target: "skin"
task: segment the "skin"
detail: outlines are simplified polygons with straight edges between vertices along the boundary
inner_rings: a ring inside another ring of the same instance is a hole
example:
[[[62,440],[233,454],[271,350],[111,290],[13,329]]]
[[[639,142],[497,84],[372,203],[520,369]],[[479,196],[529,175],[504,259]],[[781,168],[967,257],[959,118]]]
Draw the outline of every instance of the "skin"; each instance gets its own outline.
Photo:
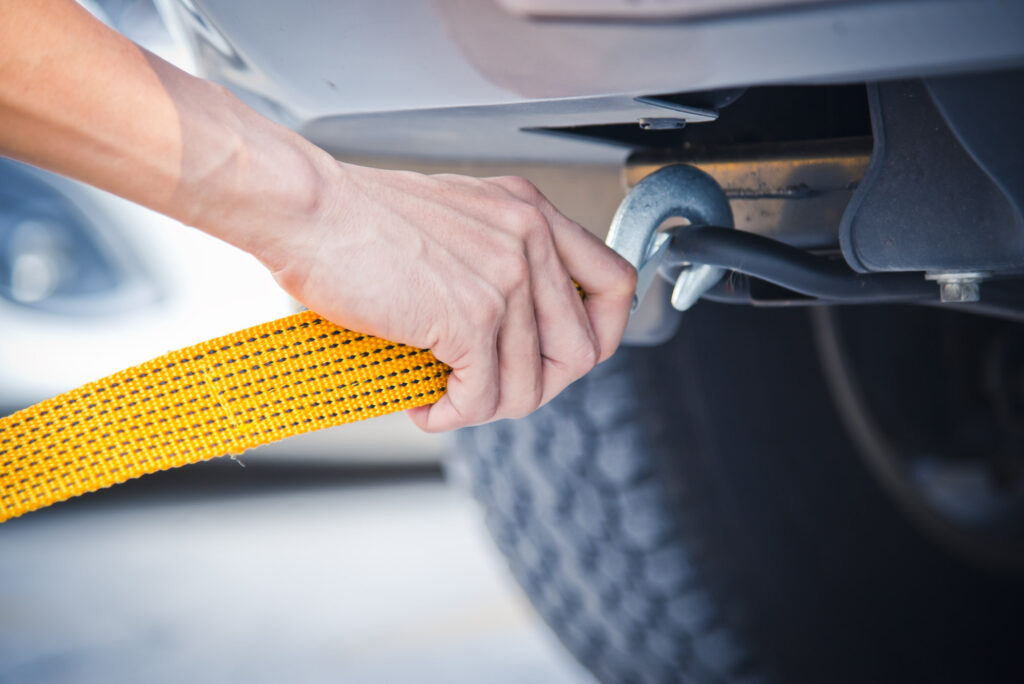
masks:
[[[425,431],[441,431],[531,413],[616,350],[626,323],[637,276],[631,265],[553,207],[533,185],[519,177],[477,178],[379,170],[339,162],[303,138],[257,114],[222,87],[184,73],[104,26],[71,0],[0,0],[0,153],[87,182],[179,220],[254,254],[272,272],[280,285],[309,308],[340,325],[433,351],[437,358],[453,367],[446,395],[434,405],[408,411],[413,421]],[[574,277],[588,294],[584,303],[573,288]]]

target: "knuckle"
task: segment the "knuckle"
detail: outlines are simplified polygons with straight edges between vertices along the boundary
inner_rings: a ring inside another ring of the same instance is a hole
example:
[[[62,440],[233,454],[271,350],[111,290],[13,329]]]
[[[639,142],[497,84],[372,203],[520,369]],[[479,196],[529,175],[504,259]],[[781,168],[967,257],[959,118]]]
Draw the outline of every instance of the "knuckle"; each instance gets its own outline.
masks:
[[[573,339],[564,341],[559,351],[554,350],[551,358],[556,359],[567,384],[578,379],[590,371],[600,360],[600,348],[594,338],[581,329]]]
[[[494,263],[490,278],[498,294],[504,297],[529,286],[531,281],[531,267],[530,262],[521,245],[519,250],[512,250]]]
[[[531,394],[529,395],[528,400],[525,404],[525,415],[527,415],[538,409],[541,405],[543,398],[543,385],[538,381],[535,385]]]
[[[546,218],[541,210],[534,205],[520,201],[511,213],[509,224],[509,229],[516,235],[524,239],[538,232],[547,230],[548,226]]]
[[[474,413],[473,422],[480,423],[494,419],[497,413],[500,402],[499,391],[491,391],[478,402]]]
[[[635,267],[625,259],[619,255],[615,261],[616,274],[615,275],[618,285],[616,289],[625,295],[628,294],[631,298],[635,291],[638,277],[638,273]]]
[[[493,253],[499,255],[523,253],[526,247],[525,242],[522,237],[513,232],[497,230],[490,234],[492,242],[491,246]]]
[[[509,259],[503,268],[507,286],[518,289],[528,284],[530,280],[530,264],[525,254],[520,253]]]
[[[573,353],[571,367],[576,377],[581,377],[597,365],[600,359],[600,348],[598,343],[587,334],[579,343]]]
[[[501,419],[511,419],[516,420],[524,418],[531,414],[533,410],[522,405],[518,405],[510,408],[505,414],[500,416]]]
[[[484,330],[492,331],[496,329],[505,316],[507,306],[505,298],[499,290],[491,287],[484,287],[476,298],[471,310],[479,320]]]
[[[637,287],[637,269],[628,261],[616,253],[611,266],[612,271],[611,275],[615,285],[615,290],[618,292],[629,293],[631,296]]]
[[[540,196],[540,192],[532,182],[520,176],[506,176],[501,178],[502,184],[511,192],[517,196],[526,199],[532,199]]]
[[[498,390],[492,385],[478,386],[475,391],[459,395],[459,399],[451,404],[452,411],[449,422],[458,427],[465,427],[485,422],[492,419],[499,404]]]
[[[479,401],[474,403],[471,407],[464,412],[463,417],[469,424],[477,424],[485,422],[493,418],[495,414],[496,402],[492,401],[488,401],[482,397]]]
[[[537,409],[540,405],[542,398],[542,388],[539,383],[535,383],[530,389],[519,392],[514,401],[509,407],[507,412],[509,418],[522,418],[527,416]]]
[[[622,267],[624,271],[624,278],[626,290],[631,293],[635,290],[638,280],[638,271],[634,266],[624,259],[622,259]]]

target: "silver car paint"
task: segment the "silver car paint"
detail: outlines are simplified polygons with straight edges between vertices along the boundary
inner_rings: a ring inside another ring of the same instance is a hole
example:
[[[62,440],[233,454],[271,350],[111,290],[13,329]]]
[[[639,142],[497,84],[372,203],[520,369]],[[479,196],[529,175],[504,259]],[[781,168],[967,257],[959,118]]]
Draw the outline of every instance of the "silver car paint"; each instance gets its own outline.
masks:
[[[632,122],[641,117],[672,115],[664,110],[633,100],[636,96],[772,83],[848,82],[998,68],[1024,64],[1024,3],[1017,0],[906,0],[899,2],[848,2],[730,14],[690,21],[535,19],[511,13],[492,0],[310,0],[302,3],[252,2],[248,0],[176,0],[177,14],[195,47],[199,72],[232,88],[255,107],[337,153],[456,158],[610,162],[623,158],[623,149],[520,130],[526,127]]]

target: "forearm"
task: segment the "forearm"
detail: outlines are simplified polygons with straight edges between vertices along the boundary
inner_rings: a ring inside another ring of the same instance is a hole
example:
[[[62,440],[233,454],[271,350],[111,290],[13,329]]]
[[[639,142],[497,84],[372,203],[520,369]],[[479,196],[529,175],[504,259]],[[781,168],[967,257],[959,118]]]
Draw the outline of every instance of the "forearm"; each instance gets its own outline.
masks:
[[[283,219],[301,219],[315,212],[323,200],[324,177],[336,173],[330,157],[297,135],[261,117],[221,87],[185,74],[103,25],[71,0],[4,0],[0,28],[0,152],[95,185],[200,228],[253,253],[277,268],[279,231],[263,230],[259,217],[270,211]]]
[[[529,182],[514,178],[480,179],[386,171],[341,164],[294,133],[263,118],[218,86],[182,73],[97,22],[71,0],[0,0],[0,152],[107,189],[233,243],[264,261],[287,291],[319,314],[349,328],[430,350],[452,369],[445,394],[434,406],[417,409],[412,418],[426,430],[444,430],[498,418],[524,416],[613,352],[622,334],[635,286],[635,270],[585,230],[561,214]],[[588,293],[584,303],[577,294],[570,273]]]

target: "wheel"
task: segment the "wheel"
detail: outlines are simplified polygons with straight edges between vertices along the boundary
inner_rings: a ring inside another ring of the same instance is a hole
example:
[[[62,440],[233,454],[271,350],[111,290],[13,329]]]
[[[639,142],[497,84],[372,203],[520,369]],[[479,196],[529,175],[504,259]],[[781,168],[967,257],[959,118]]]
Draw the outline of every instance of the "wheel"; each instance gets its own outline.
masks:
[[[797,310],[762,310],[701,303],[685,316],[681,331],[669,344],[653,349],[624,349],[531,417],[463,430],[457,438],[457,456],[485,510],[489,528],[532,603],[572,653],[603,682],[710,682],[1021,681],[1024,676],[1024,584],[1017,572],[987,566],[952,550],[909,518],[853,447],[823,374],[808,313]]]

